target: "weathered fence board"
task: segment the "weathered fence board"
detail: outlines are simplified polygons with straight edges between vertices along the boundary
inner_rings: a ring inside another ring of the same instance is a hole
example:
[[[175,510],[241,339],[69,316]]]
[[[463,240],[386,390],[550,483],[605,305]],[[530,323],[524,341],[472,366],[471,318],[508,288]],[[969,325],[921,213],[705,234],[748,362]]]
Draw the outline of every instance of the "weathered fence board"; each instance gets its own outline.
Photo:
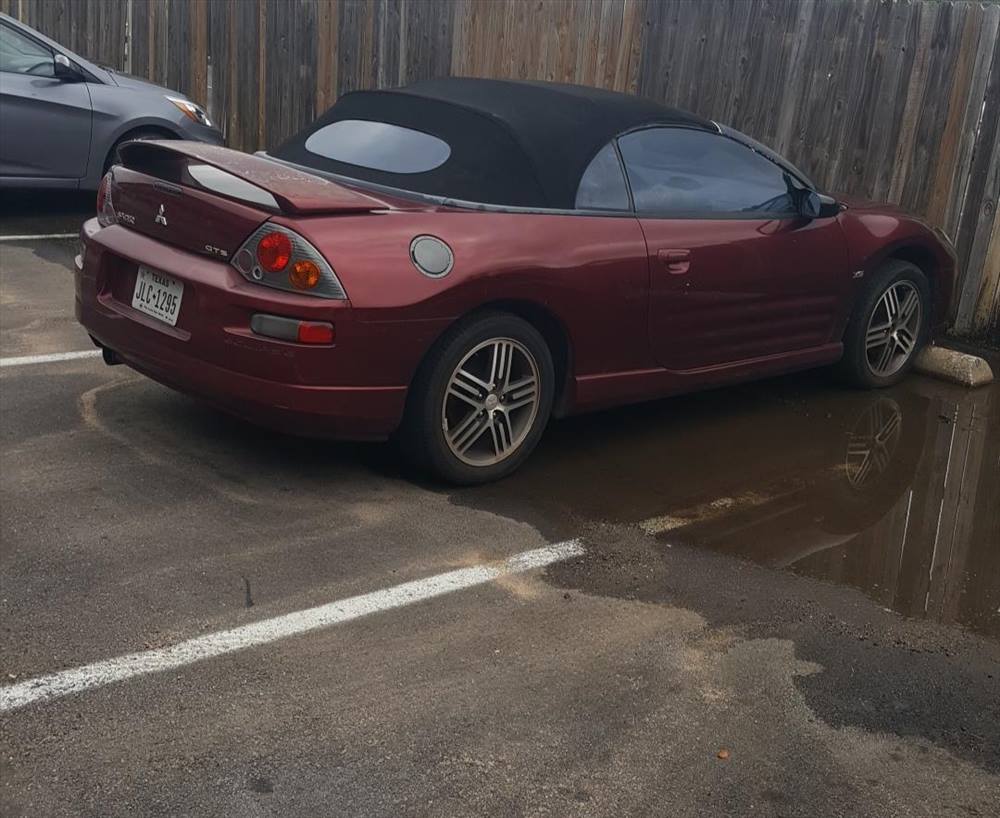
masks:
[[[958,225],[957,246],[959,257],[966,267],[958,310],[957,325],[961,328],[990,328],[996,334],[1000,324],[1000,265],[996,248],[997,214],[1000,202],[1000,40],[994,38],[992,45],[992,60],[978,127],[978,136],[968,172],[968,187]],[[1000,6],[989,11],[1000,15]]]
[[[827,189],[904,204],[943,228],[956,242],[964,276],[957,324],[960,332],[1000,334],[997,204],[1000,194],[1000,57],[998,53],[999,4],[993,0],[625,0],[0,0],[1,8],[88,57],[174,87],[207,104],[233,147],[252,150],[280,143],[349,90],[395,85],[446,74],[541,79],[589,84],[643,94],[737,127],[784,153]]]

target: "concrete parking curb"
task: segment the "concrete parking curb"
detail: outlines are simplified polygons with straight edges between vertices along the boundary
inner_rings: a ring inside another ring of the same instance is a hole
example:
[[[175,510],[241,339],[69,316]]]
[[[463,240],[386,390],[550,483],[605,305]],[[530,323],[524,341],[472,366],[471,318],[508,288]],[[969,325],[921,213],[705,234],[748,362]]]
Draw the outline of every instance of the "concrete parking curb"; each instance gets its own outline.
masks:
[[[987,361],[983,358],[943,347],[928,346],[917,357],[915,367],[918,372],[968,387],[976,387],[986,385],[993,381],[993,373]]]

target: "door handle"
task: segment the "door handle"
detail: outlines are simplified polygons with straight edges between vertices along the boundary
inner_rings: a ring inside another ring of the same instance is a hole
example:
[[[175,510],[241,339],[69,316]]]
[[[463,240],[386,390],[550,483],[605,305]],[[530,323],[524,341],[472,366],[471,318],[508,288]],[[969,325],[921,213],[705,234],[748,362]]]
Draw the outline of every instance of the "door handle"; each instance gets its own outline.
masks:
[[[666,267],[668,272],[676,275],[688,273],[690,266],[690,250],[686,249],[661,249],[657,251],[657,257],[662,264]]]

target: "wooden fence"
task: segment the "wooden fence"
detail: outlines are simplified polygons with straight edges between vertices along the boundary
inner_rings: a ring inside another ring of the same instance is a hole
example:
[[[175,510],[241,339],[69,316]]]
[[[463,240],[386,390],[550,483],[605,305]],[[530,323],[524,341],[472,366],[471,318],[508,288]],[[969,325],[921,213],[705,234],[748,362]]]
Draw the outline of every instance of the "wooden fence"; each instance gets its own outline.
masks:
[[[731,125],[784,153],[826,189],[900,203],[945,229],[958,246],[962,276],[957,331],[1000,338],[1000,4],[962,0],[0,0],[1,8],[87,57],[175,88],[206,104],[233,147],[248,150],[272,147],[310,121],[344,92],[448,74],[544,79],[597,85],[646,95]]]

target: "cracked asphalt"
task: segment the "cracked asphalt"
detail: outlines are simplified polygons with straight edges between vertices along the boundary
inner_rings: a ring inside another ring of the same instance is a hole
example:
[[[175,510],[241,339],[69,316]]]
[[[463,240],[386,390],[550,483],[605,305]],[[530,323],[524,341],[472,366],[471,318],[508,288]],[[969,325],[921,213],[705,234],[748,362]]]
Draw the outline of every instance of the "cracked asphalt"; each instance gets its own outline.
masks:
[[[259,430],[97,358],[4,367],[0,376],[0,684],[11,685],[104,659],[167,645],[579,537],[586,553],[551,566],[160,673],[149,674],[0,714],[0,814],[7,816],[625,816],[994,816],[1000,811],[1000,388],[968,392],[916,377],[882,394],[845,391],[823,371],[555,422],[525,470],[500,484],[476,489],[448,490],[404,469],[391,445],[317,443]],[[0,358],[92,348],[72,316],[71,260],[77,243],[72,239],[0,243]],[[0,234],[72,231],[80,218],[73,210],[39,221],[5,221]]]

